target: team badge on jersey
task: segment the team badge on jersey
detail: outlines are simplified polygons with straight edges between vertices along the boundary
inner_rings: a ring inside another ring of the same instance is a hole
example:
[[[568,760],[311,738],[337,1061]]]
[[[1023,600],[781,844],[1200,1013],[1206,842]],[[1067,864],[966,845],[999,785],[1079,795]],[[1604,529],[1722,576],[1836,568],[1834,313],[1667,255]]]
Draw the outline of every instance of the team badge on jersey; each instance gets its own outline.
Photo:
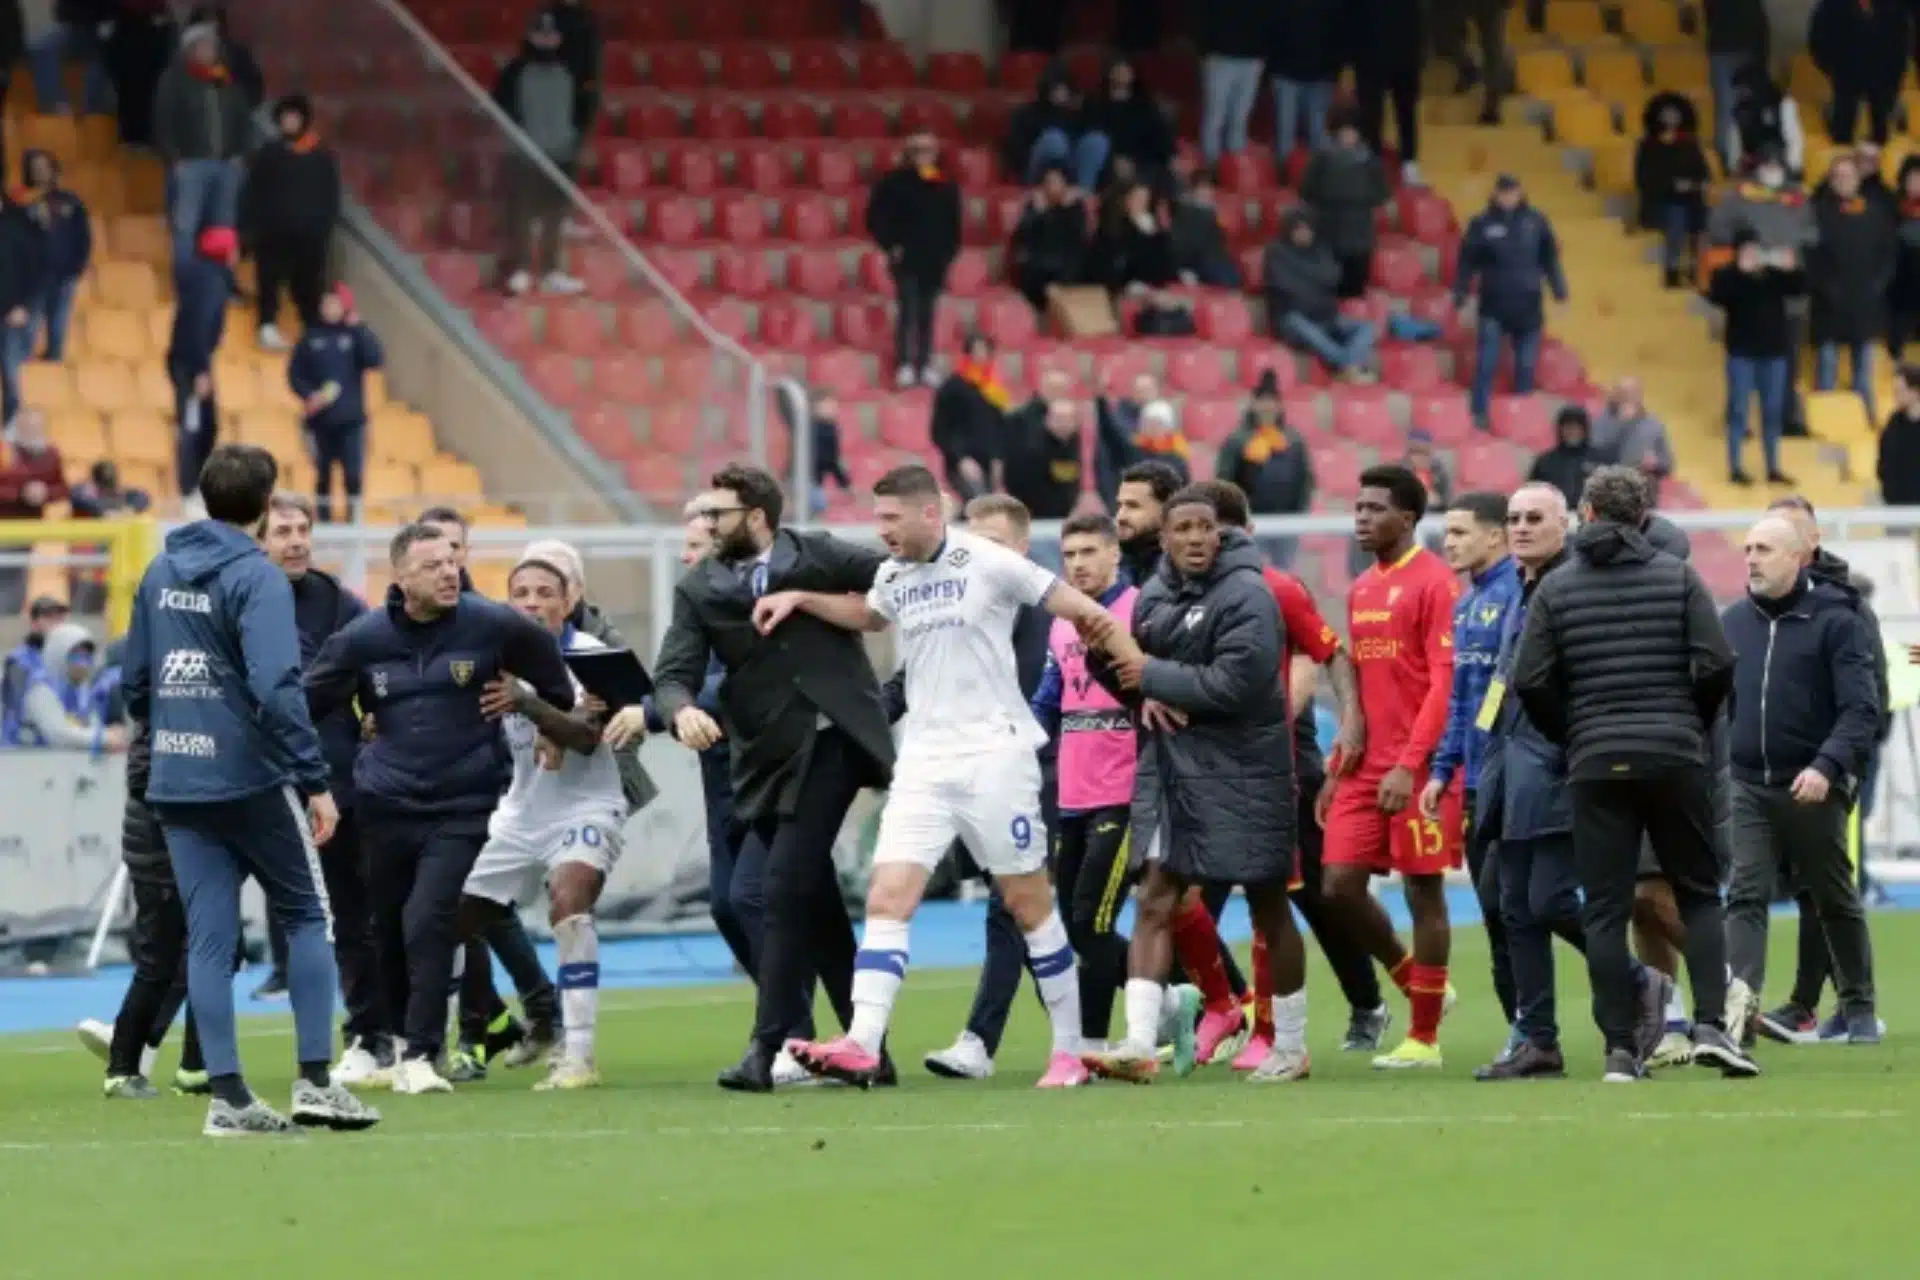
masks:
[[[386,672],[376,670],[372,675],[373,694],[377,698],[383,698],[387,696],[387,677]]]
[[[952,567],[956,569],[964,568],[970,560],[970,554],[964,547],[956,547],[946,556],[946,562]]]
[[[467,685],[474,672],[474,662],[466,660],[455,660],[450,662],[450,672],[456,685],[462,687]]]

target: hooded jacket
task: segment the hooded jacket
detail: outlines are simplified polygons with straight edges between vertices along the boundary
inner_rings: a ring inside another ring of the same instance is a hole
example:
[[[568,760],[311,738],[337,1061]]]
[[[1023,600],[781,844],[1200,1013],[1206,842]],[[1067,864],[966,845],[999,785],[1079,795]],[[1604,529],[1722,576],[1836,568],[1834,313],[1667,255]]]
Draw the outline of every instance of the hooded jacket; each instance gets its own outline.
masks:
[[[230,65],[219,80],[204,79],[189,68],[185,54],[175,58],[159,79],[153,110],[154,142],[167,165],[199,160],[234,160],[246,154],[254,135],[251,108],[246,89]]]
[[[1286,0],[1276,6],[1266,58],[1266,70],[1269,75],[1293,82],[1312,84],[1333,82],[1338,79],[1342,68],[1342,60],[1337,22],[1338,0]]]
[[[1505,555],[1494,566],[1474,577],[1455,607],[1453,625],[1454,666],[1447,725],[1431,767],[1430,778],[1446,786],[1457,773],[1464,773],[1464,785],[1470,793],[1477,789],[1491,734],[1478,723],[1502,650],[1510,618],[1519,608],[1522,590],[1519,567],[1513,558]]]
[[[311,568],[297,580],[291,580],[302,670],[309,668],[328,639],[367,611],[363,601],[329,574]],[[334,799],[344,812],[353,802],[352,775],[360,743],[360,722],[350,707],[343,707],[315,721],[331,774]]]
[[[1601,460],[1591,443],[1590,430],[1584,425],[1569,422],[1556,425],[1558,440],[1554,448],[1543,452],[1535,458],[1528,475],[1530,481],[1550,484],[1561,491],[1571,509],[1578,508],[1586,481]],[[1576,430],[1580,438],[1574,440]]]
[[[1879,437],[1876,470],[1882,501],[1889,506],[1920,506],[1920,417],[1896,408],[1886,421]]]
[[[162,553],[149,567],[136,594],[124,661],[124,691],[130,716],[149,725],[153,761],[146,797],[154,805],[225,802],[292,785],[307,796],[328,791],[329,769],[300,687],[300,655],[291,585],[246,531],[212,520],[200,520],[169,533]]]
[[[1849,794],[1864,774],[1872,756],[1884,704],[1877,688],[1873,655],[1881,645],[1856,607],[1857,592],[1803,572],[1785,597],[1774,599],[1751,594],[1726,608],[1721,618],[1735,655],[1730,750],[1733,777],[1765,787],[1787,787],[1803,769],[1814,768]]]
[[[376,740],[358,753],[354,779],[363,810],[401,811],[413,817],[448,817],[489,814],[511,778],[511,759],[500,726],[481,713],[480,693],[504,669],[530,685],[539,699],[563,711],[574,706],[574,683],[554,636],[518,611],[465,591],[454,606],[429,622],[416,621],[406,613],[404,595],[396,583],[382,608],[370,610],[327,639],[306,675],[306,695],[315,715],[325,719],[357,697],[362,711],[375,719]]]
[[[35,193],[44,205],[43,241],[44,258],[40,275],[43,288],[62,286],[78,279],[87,270],[92,250],[92,231],[87,206],[79,196],[60,184],[60,169],[57,158],[50,152],[31,149],[22,154],[21,173],[30,173],[36,158],[44,159],[52,176],[52,187]]]
[[[1902,0],[1816,0],[1808,28],[1807,47],[1817,67],[1838,85],[1855,85],[1867,90],[1896,88],[1902,79],[1912,42],[1909,8]]]
[[[1011,238],[1010,264],[1017,276],[1030,276],[1035,282],[1070,283],[1081,277],[1088,248],[1087,213],[1085,205],[1079,200],[1071,200],[1062,204],[1037,207],[1029,203],[1023,210]]]
[[[563,47],[544,51],[525,38],[516,56],[502,68],[492,93],[494,100],[549,160],[565,170],[575,162],[585,138],[594,102],[587,84],[578,76],[563,55]]]
[[[1057,129],[1071,142],[1076,140],[1086,129],[1083,111],[1064,60],[1055,58],[1044,70],[1033,98],[1015,110],[1011,118],[1003,158],[1010,173],[1023,176],[1027,173],[1032,151],[1041,135]],[[1065,89],[1066,102],[1056,102],[1053,97],[1056,89]]]
[[[1084,108],[1084,128],[1089,132],[1100,132],[1107,136],[1111,145],[1110,158],[1125,157],[1133,161],[1137,170],[1147,173],[1165,169],[1174,156],[1174,135],[1165,113],[1152,95],[1137,66],[1129,96],[1121,101],[1111,98],[1104,87]]]
[[[882,174],[873,186],[867,214],[867,227],[876,244],[890,256],[897,250],[901,257],[893,267],[924,283],[941,284],[959,251],[962,226],[961,200],[957,184],[937,168],[930,174],[902,163]]]
[[[1173,734],[1140,729],[1132,812],[1133,830],[1143,848],[1156,840],[1169,868],[1190,879],[1259,884],[1285,878],[1292,868],[1297,796],[1291,748],[1294,729],[1280,663],[1283,645],[1279,610],[1263,573],[1265,560],[1251,538],[1237,530],[1226,530],[1213,566],[1204,574],[1187,579],[1166,559],[1134,603],[1132,632],[1149,658],[1138,691],[1121,692],[1097,654],[1088,655],[1088,673],[1132,708],[1148,697],[1187,713],[1189,722]]]
[[[328,386],[338,388],[334,399],[304,420],[310,430],[340,430],[362,425],[367,421],[364,388],[365,372],[383,367],[384,356],[381,344],[367,325],[356,323],[327,324],[323,321],[305,330],[289,358],[287,373],[288,386],[301,401]]]
[[[1296,210],[1284,217],[1278,237],[1265,249],[1262,261],[1262,282],[1268,306],[1270,328],[1277,334],[1285,333],[1283,322],[1287,316],[1295,314],[1322,329],[1338,318],[1340,267],[1331,249],[1317,237],[1303,247],[1293,240],[1293,231],[1309,220]]]
[[[1359,257],[1372,253],[1377,244],[1376,213],[1389,200],[1390,190],[1382,161],[1363,141],[1350,148],[1334,142],[1313,152],[1300,182],[1300,197],[1312,213],[1319,239],[1338,257]]]
[[[1863,620],[1873,641],[1874,674],[1879,713],[1876,728],[1876,742],[1885,742],[1890,735],[1893,722],[1890,677],[1880,621],[1865,595],[1854,583],[1848,562],[1824,549],[1818,549],[1810,563],[1808,572],[1815,583],[1828,584],[1842,591],[1853,609]]]
[[[1705,224],[1705,201],[1713,179],[1698,132],[1698,113],[1689,97],[1670,91],[1654,94],[1642,113],[1642,133],[1636,145],[1634,167],[1640,226],[1652,230],[1663,229],[1667,210],[1676,205],[1687,210],[1689,230],[1698,232]],[[1669,109],[1678,113],[1679,125],[1672,135],[1662,132],[1662,117]]]
[[[143,883],[174,884],[174,878],[162,826],[146,798],[152,762],[150,734],[146,724],[136,721],[131,726],[127,755],[126,798],[122,820],[122,859],[132,880]]]
[[[1742,271],[1735,262],[1715,270],[1708,289],[1708,299],[1726,313],[1723,340],[1728,356],[1762,360],[1790,358],[1794,353],[1788,310],[1788,299],[1804,291],[1808,274],[1798,268],[1790,270],[1769,265],[1752,272]]]
[[[1844,200],[1835,191],[1823,190],[1813,201],[1817,240],[1809,252],[1805,266],[1810,296],[1810,340],[1815,343],[1862,344],[1881,338],[1886,326],[1886,296],[1897,266],[1897,239],[1893,211],[1882,201],[1863,192]]]
[[[1732,654],[1711,597],[1698,575],[1684,561],[1656,549],[1644,533],[1606,520],[1583,525],[1573,536],[1571,558],[1542,581],[1533,598],[1513,666],[1514,688],[1528,716],[1548,740],[1567,748],[1569,775],[1575,779],[1632,776],[1654,768],[1709,765],[1708,731],[1727,696],[1732,677]]]
[[[339,219],[344,195],[337,154],[311,132],[310,112],[299,99],[282,101],[280,108],[307,111],[310,131],[294,141],[278,136],[261,147],[250,160],[248,178],[242,192],[242,222],[251,236],[273,240],[317,240],[329,235]]]
[[[103,727],[94,716],[88,683],[73,684],[67,666],[73,651],[84,645],[97,650],[97,643],[89,630],[80,623],[68,621],[53,628],[46,635],[40,665],[28,674],[18,697],[18,711],[8,715],[1,738],[7,746],[34,746],[98,750]]]
[[[1240,427],[1223,441],[1216,460],[1217,478],[1233,482],[1246,493],[1251,511],[1256,514],[1296,514],[1308,511],[1314,497],[1315,479],[1310,450],[1300,432],[1282,422],[1274,424],[1280,435],[1278,444],[1267,442],[1249,410]]]
[[[1548,287],[1562,303],[1569,296],[1556,238],[1546,216],[1524,201],[1509,211],[1490,200],[1486,208],[1469,222],[1461,242],[1453,291],[1456,307],[1462,306],[1476,279],[1479,285],[1478,315],[1494,320],[1511,333],[1532,333],[1544,324],[1543,292]]]

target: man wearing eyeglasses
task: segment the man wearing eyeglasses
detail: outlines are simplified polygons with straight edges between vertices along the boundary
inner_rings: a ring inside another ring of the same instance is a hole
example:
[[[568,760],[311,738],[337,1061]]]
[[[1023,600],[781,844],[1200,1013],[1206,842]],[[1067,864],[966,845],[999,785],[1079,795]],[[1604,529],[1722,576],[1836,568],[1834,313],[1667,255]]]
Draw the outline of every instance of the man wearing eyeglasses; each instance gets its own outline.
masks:
[[[756,601],[778,590],[866,594],[884,558],[880,553],[827,535],[780,528],[784,497],[774,476],[757,467],[734,464],[713,475],[704,510],[713,532],[713,549],[675,587],[673,613],[655,671],[657,709],[678,741],[696,750],[730,742],[736,817],[767,849],[757,1005],[752,1039],[739,1063],[719,1075],[720,1087],[753,1093],[772,1089],[774,1062],[786,1038],[802,1034],[809,1008],[809,979],[816,973],[844,1027],[850,1026],[855,939],[835,873],[832,852],[842,821],[858,789],[888,785],[895,753],[877,679],[858,635],[800,613],[771,635],[761,635],[751,620]],[[697,704],[713,656],[726,668],[716,718]],[[887,1062],[881,1080],[891,1084],[893,1067]]]

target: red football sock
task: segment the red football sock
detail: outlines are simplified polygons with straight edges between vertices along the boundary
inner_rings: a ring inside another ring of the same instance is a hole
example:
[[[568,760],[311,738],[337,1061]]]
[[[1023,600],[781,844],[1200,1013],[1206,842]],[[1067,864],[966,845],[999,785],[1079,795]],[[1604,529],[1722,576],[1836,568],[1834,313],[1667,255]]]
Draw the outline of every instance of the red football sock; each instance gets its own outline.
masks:
[[[1254,1013],[1253,1018],[1254,1035],[1271,1039],[1274,1033],[1272,999],[1274,994],[1268,962],[1267,943],[1263,933],[1256,927],[1253,937],[1251,959],[1253,970]]]
[[[1402,994],[1412,996],[1412,976],[1415,968],[1411,955],[1404,955],[1400,962],[1389,970],[1390,979]]]
[[[1172,925],[1172,937],[1175,950],[1188,977],[1201,990],[1205,1009],[1210,1012],[1226,1012],[1234,1009],[1236,1004],[1221,954],[1221,946],[1214,920],[1201,902],[1191,901],[1177,909]]]
[[[1435,1044],[1443,1012],[1448,973],[1447,966],[1413,965],[1409,994],[1411,1010],[1410,1037],[1427,1044]]]

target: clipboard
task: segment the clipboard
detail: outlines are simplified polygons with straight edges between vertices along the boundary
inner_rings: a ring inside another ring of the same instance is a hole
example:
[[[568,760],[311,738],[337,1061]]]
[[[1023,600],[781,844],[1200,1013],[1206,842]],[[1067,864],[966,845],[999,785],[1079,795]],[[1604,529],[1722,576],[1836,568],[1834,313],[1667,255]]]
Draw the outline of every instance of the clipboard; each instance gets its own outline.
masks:
[[[631,649],[603,649],[568,652],[562,655],[569,669],[587,691],[602,701],[612,711],[638,704],[653,691],[654,686],[649,674]]]

